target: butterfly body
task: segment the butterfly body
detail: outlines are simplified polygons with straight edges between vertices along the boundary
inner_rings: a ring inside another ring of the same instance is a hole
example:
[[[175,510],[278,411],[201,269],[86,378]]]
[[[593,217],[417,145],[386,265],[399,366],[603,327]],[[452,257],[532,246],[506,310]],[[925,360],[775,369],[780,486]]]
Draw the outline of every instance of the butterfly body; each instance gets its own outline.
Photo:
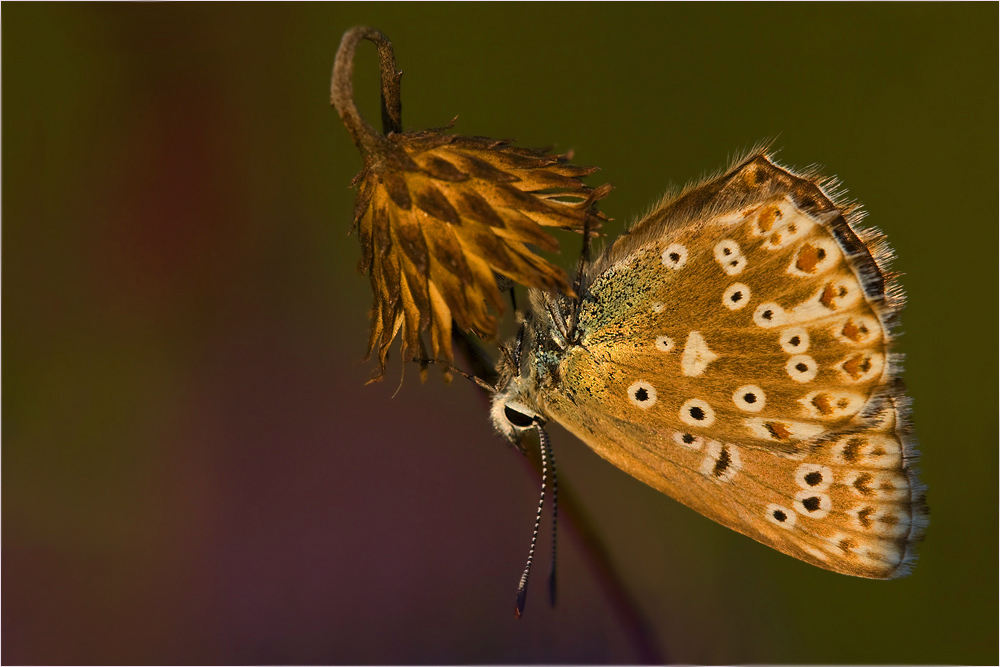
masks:
[[[835,204],[817,181],[780,168],[757,152],[723,175],[665,201],[607,249],[586,272],[580,303],[534,290],[525,324],[500,368],[500,389],[494,397],[493,420],[499,431],[513,439],[520,432],[512,413],[556,421],[617,467],[710,518],[788,554],[827,569],[872,579],[905,575],[925,520],[922,488],[913,471],[905,397],[897,377],[898,357],[889,350],[900,298],[882,262],[889,254],[878,236],[860,237],[851,226],[852,210]]]

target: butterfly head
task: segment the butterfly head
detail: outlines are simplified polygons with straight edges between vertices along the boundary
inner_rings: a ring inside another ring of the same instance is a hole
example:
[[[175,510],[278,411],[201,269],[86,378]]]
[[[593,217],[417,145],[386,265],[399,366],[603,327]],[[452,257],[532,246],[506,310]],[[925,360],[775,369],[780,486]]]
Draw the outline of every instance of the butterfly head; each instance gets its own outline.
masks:
[[[535,428],[536,424],[545,422],[540,415],[523,403],[515,400],[508,400],[505,396],[498,394],[494,399],[491,414],[494,424],[499,433],[513,443],[519,442],[521,436],[525,431]]]
[[[537,361],[536,344],[538,323],[530,311],[522,322],[516,336],[501,347],[502,354],[497,366],[498,379],[492,400],[491,417],[496,430],[511,443],[518,444],[523,433],[547,421],[537,402],[540,371]]]

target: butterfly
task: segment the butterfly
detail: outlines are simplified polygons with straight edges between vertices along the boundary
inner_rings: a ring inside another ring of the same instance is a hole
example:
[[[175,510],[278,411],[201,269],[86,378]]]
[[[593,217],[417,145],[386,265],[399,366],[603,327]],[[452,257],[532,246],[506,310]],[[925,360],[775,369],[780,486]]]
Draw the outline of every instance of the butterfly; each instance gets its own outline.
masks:
[[[765,151],[757,150],[720,176],[665,199],[586,267],[577,299],[533,289],[518,335],[503,344],[490,416],[498,432],[512,441],[550,421],[561,425],[612,464],[703,515],[779,551],[825,569],[861,577],[885,579],[907,575],[926,522],[925,488],[917,478],[908,400],[899,376],[900,355],[892,351],[893,331],[903,296],[894,275],[885,268],[892,255],[880,232],[860,230],[858,208],[840,202],[834,181],[780,167]]]

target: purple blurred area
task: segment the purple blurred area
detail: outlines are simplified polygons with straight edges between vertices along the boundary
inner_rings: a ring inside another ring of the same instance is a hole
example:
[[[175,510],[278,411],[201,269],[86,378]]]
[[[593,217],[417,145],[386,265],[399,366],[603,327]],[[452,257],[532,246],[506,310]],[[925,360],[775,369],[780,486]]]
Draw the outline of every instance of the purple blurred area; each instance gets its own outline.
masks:
[[[189,6],[58,6],[9,8],[4,34],[4,315],[4,400],[3,657],[6,663],[370,663],[610,660],[631,655],[594,592],[570,547],[563,549],[564,608],[558,616],[545,607],[541,582],[523,624],[512,623],[514,591],[526,553],[536,489],[518,456],[494,436],[472,386],[442,386],[436,375],[422,387],[413,368],[397,397],[398,358],[384,383],[365,387],[375,367],[360,362],[367,336],[368,281],[354,272],[358,246],[349,231],[352,192],[345,187],[361,162],[326,100],[330,67],[342,27],[326,26],[314,58],[303,52],[307,17],[257,7],[228,11]],[[553,634],[554,623],[590,639],[580,645]]]

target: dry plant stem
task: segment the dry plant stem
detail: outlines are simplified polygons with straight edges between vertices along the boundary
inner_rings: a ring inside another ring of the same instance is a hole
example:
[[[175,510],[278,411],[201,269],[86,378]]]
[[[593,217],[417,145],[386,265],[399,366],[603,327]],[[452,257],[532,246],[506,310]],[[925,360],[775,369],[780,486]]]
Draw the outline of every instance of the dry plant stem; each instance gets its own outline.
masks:
[[[650,624],[615,569],[608,552],[573,488],[564,476],[559,485],[559,506],[563,519],[563,525],[582,548],[582,553],[630,638],[643,664],[668,664],[669,657],[657,644]],[[494,372],[493,367],[485,353],[472,336],[453,330],[453,339],[455,346],[466,360],[471,373],[484,378],[493,378]],[[527,447],[527,456],[522,459],[532,471],[533,476],[540,480],[542,473],[541,458],[538,447]],[[491,396],[483,389],[480,393],[488,407]]]
[[[392,44],[383,33],[365,26],[357,26],[345,33],[338,48],[331,80],[331,102],[351,134],[357,147],[365,154],[371,153],[374,146],[384,139],[363,119],[353,100],[353,71],[355,51],[360,41],[366,39],[376,44],[380,61],[382,122],[384,135],[402,132],[401,113],[400,78],[402,74],[396,67]]]

